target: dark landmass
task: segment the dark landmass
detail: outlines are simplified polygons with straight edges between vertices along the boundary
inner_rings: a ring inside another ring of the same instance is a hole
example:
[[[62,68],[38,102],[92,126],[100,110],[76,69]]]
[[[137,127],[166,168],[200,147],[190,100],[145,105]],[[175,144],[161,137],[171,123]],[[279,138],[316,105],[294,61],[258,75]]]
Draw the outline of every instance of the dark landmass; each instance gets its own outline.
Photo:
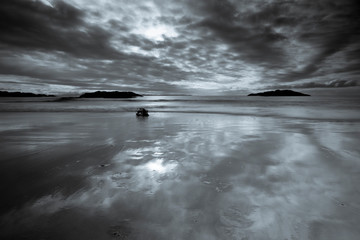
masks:
[[[97,92],[90,93],[86,93],[82,94],[79,98],[129,98],[142,97],[142,95],[131,92],[121,92],[115,91],[111,92],[101,91],[95,91]]]
[[[14,92],[0,91],[0,97],[55,97],[55,95],[38,94],[23,92]]]
[[[278,90],[274,91],[269,91],[258,93],[252,93],[247,96],[310,96],[310,95],[294,91],[290,90]]]

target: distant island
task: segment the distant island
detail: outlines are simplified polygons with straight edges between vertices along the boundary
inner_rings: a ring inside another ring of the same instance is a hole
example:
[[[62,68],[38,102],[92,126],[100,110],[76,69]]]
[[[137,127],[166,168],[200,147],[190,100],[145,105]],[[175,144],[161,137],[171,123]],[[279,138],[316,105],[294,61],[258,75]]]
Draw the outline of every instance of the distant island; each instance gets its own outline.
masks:
[[[95,92],[82,94],[79,98],[128,98],[143,97],[142,95],[134,93],[135,92],[121,92],[115,91],[111,92],[101,91],[97,91]]]
[[[55,97],[55,95],[38,94],[31,93],[27,92],[12,92],[4,91],[0,91],[0,97]]]
[[[85,93],[81,95],[78,97],[61,97],[53,101],[69,101],[74,100],[77,98],[128,98],[143,97],[143,95],[137,94],[133,92],[124,92],[114,91],[110,92],[104,91],[97,91],[95,92],[91,92]],[[40,94],[36,94],[28,92],[16,92],[0,91],[0,97],[57,97],[54,95]]]
[[[273,91],[269,91],[257,93],[252,93],[247,96],[310,96],[310,95],[294,91],[290,90],[277,90]]]

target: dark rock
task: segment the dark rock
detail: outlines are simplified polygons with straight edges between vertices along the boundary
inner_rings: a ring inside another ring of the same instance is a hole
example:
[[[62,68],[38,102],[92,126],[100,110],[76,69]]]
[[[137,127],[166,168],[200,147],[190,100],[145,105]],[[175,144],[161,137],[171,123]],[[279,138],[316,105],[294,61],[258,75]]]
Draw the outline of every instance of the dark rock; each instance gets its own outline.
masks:
[[[0,97],[55,97],[55,95],[38,94],[23,92],[14,92],[0,91]]]
[[[136,113],[136,116],[141,117],[148,117],[149,116],[148,111],[144,108],[139,108]]]
[[[108,229],[108,234],[109,234],[113,237],[117,239],[130,239],[130,238],[132,234],[132,229],[128,221],[122,221],[121,220],[120,225],[112,226]]]
[[[252,93],[247,96],[310,96],[310,95],[298,92],[297,92],[290,90],[277,90],[275,91],[269,91],[258,93]]]
[[[82,94],[79,98],[129,98],[142,97],[142,95],[134,93],[135,92],[122,92],[114,91],[110,92],[102,91],[97,91],[95,92]]]

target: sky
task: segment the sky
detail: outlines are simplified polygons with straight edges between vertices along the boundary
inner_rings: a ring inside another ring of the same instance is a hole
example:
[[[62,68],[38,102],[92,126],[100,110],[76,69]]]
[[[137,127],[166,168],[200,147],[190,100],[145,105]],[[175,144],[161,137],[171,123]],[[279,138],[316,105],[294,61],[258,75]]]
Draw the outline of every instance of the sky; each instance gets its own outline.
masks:
[[[356,0],[277,0],[64,0],[0,0],[0,90],[45,93],[75,93],[87,91],[104,90],[132,91],[145,94],[229,94],[246,93],[258,90],[283,89],[304,89],[309,91],[319,89],[342,91],[346,89],[360,90],[360,3]]]

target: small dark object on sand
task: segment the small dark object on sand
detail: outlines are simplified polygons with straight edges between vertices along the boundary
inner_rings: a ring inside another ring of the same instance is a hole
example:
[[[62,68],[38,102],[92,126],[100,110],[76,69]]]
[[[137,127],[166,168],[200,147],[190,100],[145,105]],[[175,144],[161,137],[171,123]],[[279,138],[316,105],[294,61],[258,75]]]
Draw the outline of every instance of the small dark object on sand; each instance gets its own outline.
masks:
[[[137,113],[136,111],[136,116],[143,117],[148,117],[149,116],[148,111],[144,108],[138,108]]]

